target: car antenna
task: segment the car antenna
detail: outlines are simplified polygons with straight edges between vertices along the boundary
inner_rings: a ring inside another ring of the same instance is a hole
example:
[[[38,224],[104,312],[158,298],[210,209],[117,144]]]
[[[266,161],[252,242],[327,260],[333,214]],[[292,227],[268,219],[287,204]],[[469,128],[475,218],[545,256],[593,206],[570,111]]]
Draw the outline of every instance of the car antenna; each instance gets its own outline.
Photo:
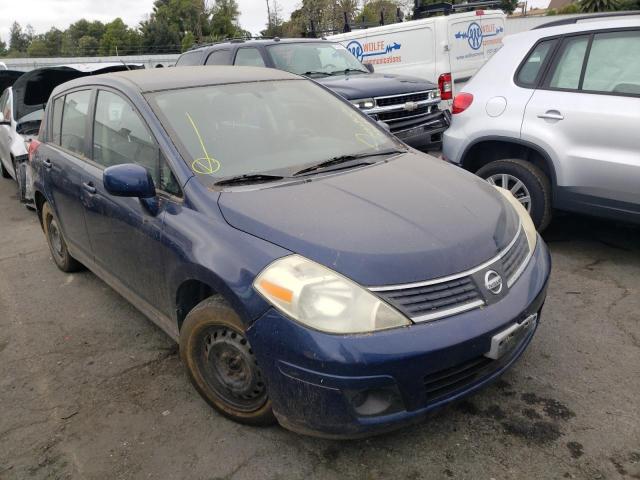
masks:
[[[118,48],[116,44],[115,48],[116,52],[116,56],[125,67],[129,72],[131,70],[129,66],[120,58],[118,52]]]

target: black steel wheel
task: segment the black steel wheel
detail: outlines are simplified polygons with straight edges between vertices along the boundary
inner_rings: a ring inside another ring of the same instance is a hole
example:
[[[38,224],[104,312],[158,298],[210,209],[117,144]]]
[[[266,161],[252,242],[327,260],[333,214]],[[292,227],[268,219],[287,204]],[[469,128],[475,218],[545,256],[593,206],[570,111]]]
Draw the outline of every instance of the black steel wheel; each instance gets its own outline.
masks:
[[[83,268],[82,264],[70,255],[67,245],[57,219],[54,215],[49,204],[45,202],[42,206],[41,215],[42,225],[52,257],[59,269],[65,272],[74,272]]]
[[[270,425],[275,422],[268,393],[267,384],[252,348],[244,333],[244,327],[239,317],[222,298],[215,296],[201,302],[186,317],[180,331],[180,353],[183,362],[186,366],[193,385],[207,402],[224,415],[240,423],[263,426]]]

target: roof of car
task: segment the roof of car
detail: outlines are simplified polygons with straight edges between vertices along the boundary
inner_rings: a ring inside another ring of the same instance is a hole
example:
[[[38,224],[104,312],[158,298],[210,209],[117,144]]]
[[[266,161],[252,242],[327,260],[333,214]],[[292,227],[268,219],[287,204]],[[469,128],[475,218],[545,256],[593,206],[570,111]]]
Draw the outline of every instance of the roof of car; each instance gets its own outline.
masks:
[[[281,70],[256,67],[222,66],[184,66],[164,69],[144,69],[118,72],[90,77],[84,77],[65,84],[63,89],[73,88],[78,86],[105,83],[109,85],[116,84],[125,84],[129,87],[133,87],[143,93],[165,90],[195,87],[200,86],[280,80],[302,79],[298,76]]]
[[[243,39],[233,39],[225,41],[202,45],[197,46],[188,51],[190,52],[201,51],[217,47],[235,45],[239,46],[254,45],[265,45],[287,43],[307,43],[330,42],[332,41],[324,38],[279,38],[274,38]]]
[[[511,43],[514,42],[521,42],[534,41],[543,38],[587,31],[603,30],[640,27],[640,15],[634,14],[623,17],[608,17],[588,19],[583,19],[576,23],[546,27],[542,26],[535,29],[506,36],[503,41]]]

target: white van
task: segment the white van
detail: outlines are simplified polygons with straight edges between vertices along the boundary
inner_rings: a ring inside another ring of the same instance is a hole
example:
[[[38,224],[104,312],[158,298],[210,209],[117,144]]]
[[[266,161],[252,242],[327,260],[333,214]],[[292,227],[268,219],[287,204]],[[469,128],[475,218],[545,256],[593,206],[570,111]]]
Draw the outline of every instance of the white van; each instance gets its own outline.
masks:
[[[496,52],[501,48],[505,30],[506,15],[500,10],[478,10],[474,11],[427,18],[357,30],[327,37],[331,40],[338,41],[348,48],[361,62],[372,64],[377,71],[419,77],[438,84],[440,88],[443,100],[452,101],[454,90],[458,89]]]

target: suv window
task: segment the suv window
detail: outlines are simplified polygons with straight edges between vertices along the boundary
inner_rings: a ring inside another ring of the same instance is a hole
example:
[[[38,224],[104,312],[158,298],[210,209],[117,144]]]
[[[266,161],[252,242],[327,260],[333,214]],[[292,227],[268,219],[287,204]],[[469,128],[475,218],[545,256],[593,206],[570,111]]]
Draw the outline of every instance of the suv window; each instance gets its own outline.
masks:
[[[517,81],[521,86],[528,87],[535,87],[543,70],[543,66],[557,42],[556,38],[550,40],[542,41],[533,49],[520,68],[517,77]]]
[[[640,31],[626,31],[622,32],[603,33],[594,35],[586,67],[582,88],[583,90],[590,91],[640,95],[640,44]]]
[[[55,99],[53,103],[52,139],[53,143],[60,145],[61,141],[61,128],[63,108],[64,96],[62,96]]]
[[[193,66],[201,64],[200,60],[202,55],[202,51],[195,51],[186,53],[179,57],[177,63],[176,61],[176,66]]]
[[[241,48],[237,51],[234,64],[238,66],[247,66],[264,67],[265,65],[264,61],[258,49],[254,48]]]
[[[589,40],[589,36],[579,36],[577,37],[571,37],[565,40],[559,60],[556,62],[552,77],[549,83],[549,87],[556,89],[568,89],[577,90],[579,86],[583,63]]]
[[[84,90],[67,94],[64,100],[64,105],[62,115],[60,145],[64,148],[70,151],[81,155],[85,155],[85,143],[87,118],[91,94],[91,90]]]
[[[160,150],[148,129],[133,107],[119,95],[101,89],[98,94],[95,113],[93,147],[93,161],[105,167],[128,163],[136,163],[146,168],[151,175],[157,188],[166,191],[175,195],[179,194],[179,188],[176,181],[165,160],[160,154]]]
[[[208,65],[226,65],[230,64],[230,50],[226,49],[221,50],[216,50],[211,53],[208,57],[205,64]]]

